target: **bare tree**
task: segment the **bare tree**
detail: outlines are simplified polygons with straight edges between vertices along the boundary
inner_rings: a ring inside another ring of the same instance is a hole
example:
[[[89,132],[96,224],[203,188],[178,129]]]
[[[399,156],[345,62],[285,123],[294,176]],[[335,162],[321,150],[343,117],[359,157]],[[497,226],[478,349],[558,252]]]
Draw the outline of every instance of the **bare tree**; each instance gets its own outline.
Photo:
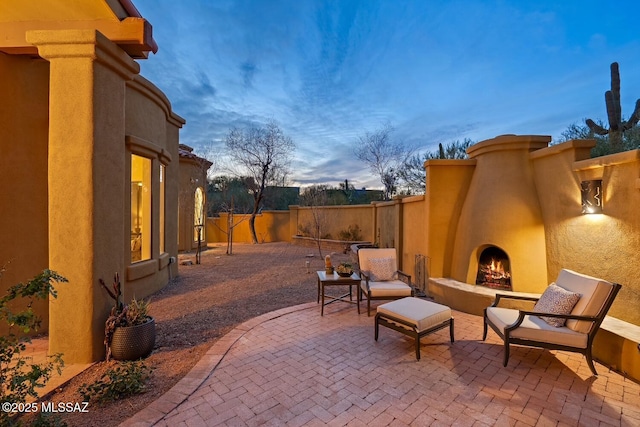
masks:
[[[302,227],[316,243],[321,260],[323,258],[322,247],[322,239],[327,237],[326,229],[328,220],[325,208],[328,198],[327,191],[329,186],[323,185],[312,185],[305,190],[300,199],[302,206],[308,206],[311,208],[312,220],[312,224],[306,224]]]
[[[400,178],[399,173],[405,161],[409,158],[413,151],[409,148],[401,141],[392,139],[391,135],[395,129],[388,123],[381,128],[373,132],[367,132],[356,140],[354,152],[356,157],[367,164],[372,172],[378,176],[384,187],[384,197],[387,201],[397,191],[397,184]]]
[[[285,135],[278,125],[274,121],[270,121],[263,127],[255,127],[244,129],[232,128],[227,136],[225,141],[228,153],[235,166],[241,170],[239,175],[248,176],[253,179],[253,183],[248,189],[254,200],[252,213],[250,217],[249,224],[253,243],[258,243],[257,235],[255,229],[255,219],[261,207],[266,187],[273,183],[281,182],[288,173],[290,157],[295,148],[293,141]]]

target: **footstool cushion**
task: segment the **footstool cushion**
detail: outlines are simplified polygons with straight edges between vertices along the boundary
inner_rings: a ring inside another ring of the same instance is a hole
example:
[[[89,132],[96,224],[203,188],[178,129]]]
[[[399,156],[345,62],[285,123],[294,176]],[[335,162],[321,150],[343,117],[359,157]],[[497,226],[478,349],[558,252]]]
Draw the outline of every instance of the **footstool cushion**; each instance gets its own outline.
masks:
[[[450,327],[450,339],[453,344],[454,340],[454,325],[450,307],[413,297],[407,297],[377,306],[377,313],[375,319],[375,338],[377,342],[379,326],[380,325],[396,330],[406,335],[413,337],[416,341],[416,356],[419,361],[420,358],[420,343],[419,341],[421,337],[446,327]]]

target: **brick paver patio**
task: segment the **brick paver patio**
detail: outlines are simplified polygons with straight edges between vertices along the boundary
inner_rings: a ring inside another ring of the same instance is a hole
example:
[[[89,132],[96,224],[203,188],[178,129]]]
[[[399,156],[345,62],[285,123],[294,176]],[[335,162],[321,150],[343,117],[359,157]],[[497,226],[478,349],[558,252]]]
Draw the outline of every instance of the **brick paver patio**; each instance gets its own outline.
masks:
[[[508,368],[502,366],[502,342],[490,331],[488,341],[482,342],[482,318],[454,311],[456,343],[449,344],[448,328],[422,338],[422,360],[416,361],[413,340],[392,330],[381,328],[379,342],[374,341],[373,317],[358,315],[354,306],[338,303],[325,307],[325,317],[320,317],[320,305],[309,303],[272,312],[243,323],[216,343],[187,376],[161,398],[121,425],[128,426],[211,426],[222,425],[253,426],[269,425],[392,426],[412,425],[419,426],[640,426],[640,386],[596,363],[600,376],[592,377],[583,357],[579,354],[514,347]]]

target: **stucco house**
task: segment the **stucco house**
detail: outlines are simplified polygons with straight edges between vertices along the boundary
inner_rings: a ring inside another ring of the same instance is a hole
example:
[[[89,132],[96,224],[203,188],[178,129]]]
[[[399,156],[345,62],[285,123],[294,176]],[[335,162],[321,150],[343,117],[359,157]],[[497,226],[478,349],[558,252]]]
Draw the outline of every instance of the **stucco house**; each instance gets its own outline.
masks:
[[[198,249],[198,241],[206,249],[206,214],[207,172],[212,165],[210,161],[193,153],[193,148],[181,143],[179,147],[180,179],[178,226],[178,251],[192,251]]]
[[[44,0],[36,2],[5,0],[0,3],[0,201],[0,266],[9,263],[0,283],[1,291],[15,283],[27,280],[47,267],[68,278],[69,283],[58,285],[58,298],[36,308],[43,316],[49,333],[49,353],[63,352],[65,363],[82,363],[99,360],[104,356],[104,322],[112,302],[98,283],[101,277],[109,284],[115,272],[119,272],[123,283],[125,301],[133,297],[142,298],[165,286],[171,276],[177,274],[179,167],[179,131],[186,121],[172,111],[170,102],[160,90],[140,75],[139,61],[157,50],[150,23],[144,19],[129,0]]]

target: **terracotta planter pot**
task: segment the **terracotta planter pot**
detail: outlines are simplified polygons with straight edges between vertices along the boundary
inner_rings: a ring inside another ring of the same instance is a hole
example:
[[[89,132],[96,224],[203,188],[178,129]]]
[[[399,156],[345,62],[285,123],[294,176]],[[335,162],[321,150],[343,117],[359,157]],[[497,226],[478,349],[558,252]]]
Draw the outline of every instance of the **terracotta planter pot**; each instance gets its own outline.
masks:
[[[152,317],[148,322],[140,325],[125,327],[117,327],[114,331],[110,346],[113,359],[124,361],[125,360],[135,360],[146,357],[152,352],[155,342],[155,321]]]

